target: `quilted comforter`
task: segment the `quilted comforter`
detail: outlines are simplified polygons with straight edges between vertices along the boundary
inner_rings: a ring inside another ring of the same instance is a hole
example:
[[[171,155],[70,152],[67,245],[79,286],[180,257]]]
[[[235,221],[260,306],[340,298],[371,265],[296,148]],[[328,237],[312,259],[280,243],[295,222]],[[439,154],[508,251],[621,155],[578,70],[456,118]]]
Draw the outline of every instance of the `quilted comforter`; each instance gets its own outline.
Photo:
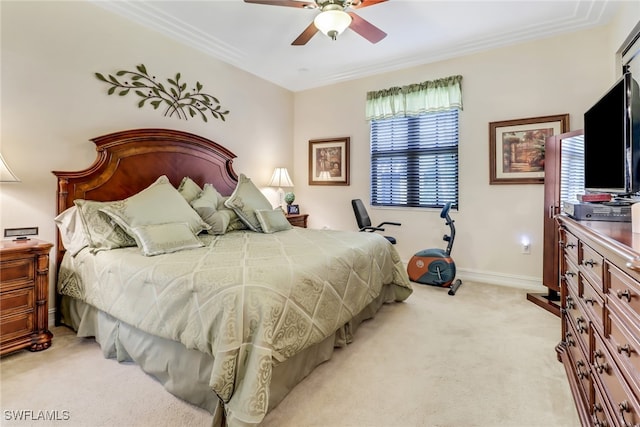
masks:
[[[202,236],[205,247],[146,258],[136,246],[91,254],[86,248],[74,257],[65,256],[61,265],[58,284],[60,293],[77,298],[131,325],[151,334],[180,342],[188,348],[211,354],[215,360],[209,384],[224,404],[228,423],[253,425],[261,422],[268,409],[270,379],[274,361],[282,361],[331,335],[376,298],[387,284],[392,287],[395,301],[405,300],[412,292],[405,269],[394,247],[378,234],[296,228],[272,234],[238,231],[221,236]]]

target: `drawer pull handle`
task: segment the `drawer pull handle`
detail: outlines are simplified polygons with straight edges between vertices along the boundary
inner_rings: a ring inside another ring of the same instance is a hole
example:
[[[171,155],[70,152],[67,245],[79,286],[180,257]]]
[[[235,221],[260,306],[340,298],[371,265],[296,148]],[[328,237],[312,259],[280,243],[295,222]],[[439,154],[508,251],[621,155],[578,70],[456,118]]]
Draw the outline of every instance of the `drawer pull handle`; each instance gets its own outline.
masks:
[[[609,366],[605,359],[605,363],[600,364],[597,359],[603,358],[604,360],[604,356],[601,350],[597,350],[595,351],[594,352],[594,365],[596,369],[600,374],[609,372]]]
[[[584,333],[588,331],[588,327],[586,325],[586,320],[581,317],[580,317],[576,319],[577,324],[577,328],[580,333]]]
[[[567,243],[565,246],[565,248],[570,249],[572,249],[576,247],[577,246],[573,243]]]
[[[577,376],[581,381],[589,376],[589,371],[583,372],[581,368],[586,366],[585,365],[584,361],[580,360],[576,363],[576,372]]]
[[[629,402],[625,400],[624,401],[618,404],[618,410],[621,418],[622,424],[625,427],[635,427],[639,426],[637,424],[635,425],[627,422],[625,418],[625,413],[627,413],[631,412]]]
[[[596,262],[594,260],[590,259],[589,260],[583,261],[583,265],[586,266],[588,266],[592,268],[596,265]]]
[[[624,344],[626,345],[617,345],[617,350],[619,354],[625,353],[628,356],[626,357],[631,357],[631,353],[634,351],[630,346],[629,344]]]
[[[586,297],[588,298],[583,298],[584,302],[592,305],[593,306],[594,306],[596,301],[594,300],[596,299],[590,298]]]
[[[571,332],[567,332],[565,335],[565,341],[569,347],[575,347],[576,345],[575,341],[573,339],[573,335]]]
[[[568,270],[565,274],[565,276],[574,277],[576,276],[576,273],[569,271]]]
[[[616,294],[618,298],[622,300],[623,298],[627,300],[627,302],[631,302],[631,294],[629,290],[627,289],[623,290],[625,291],[619,290],[616,293]]]
[[[566,299],[566,304],[567,308],[572,309],[576,308],[575,302],[574,302],[572,297],[568,296]]]
[[[593,415],[592,417],[594,424],[595,427],[608,427],[608,424],[606,420],[600,420],[597,416],[597,412],[603,412],[602,407],[599,403],[595,403],[593,406]]]

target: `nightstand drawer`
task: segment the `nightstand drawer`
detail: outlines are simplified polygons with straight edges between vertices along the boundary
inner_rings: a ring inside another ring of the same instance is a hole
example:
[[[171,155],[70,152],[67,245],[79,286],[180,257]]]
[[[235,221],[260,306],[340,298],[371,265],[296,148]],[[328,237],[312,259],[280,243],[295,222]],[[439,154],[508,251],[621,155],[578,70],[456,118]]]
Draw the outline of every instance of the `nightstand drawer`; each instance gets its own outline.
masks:
[[[14,288],[24,283],[33,281],[34,277],[34,262],[33,257],[27,258],[3,261],[0,265],[0,289],[3,290]]]
[[[0,323],[1,342],[4,343],[13,339],[30,335],[34,329],[34,312],[29,312],[1,318]]]
[[[34,297],[34,291],[33,287],[11,291],[0,294],[0,314],[4,317],[13,313],[28,311],[33,309],[35,300]]]

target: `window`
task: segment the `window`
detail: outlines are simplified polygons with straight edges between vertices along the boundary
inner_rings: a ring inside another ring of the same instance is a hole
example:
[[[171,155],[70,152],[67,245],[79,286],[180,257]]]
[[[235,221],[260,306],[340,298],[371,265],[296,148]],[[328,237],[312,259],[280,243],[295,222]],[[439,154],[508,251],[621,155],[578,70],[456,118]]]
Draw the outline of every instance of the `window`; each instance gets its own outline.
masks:
[[[584,177],[584,135],[578,135],[573,137],[565,138],[561,140],[561,164],[560,169],[561,173],[560,182],[560,202],[577,200],[577,195],[584,193],[585,182]],[[560,209],[564,209],[561,204]]]
[[[416,116],[384,118],[371,121],[371,205],[376,206],[441,207],[449,201],[454,208],[458,208],[458,108],[452,108],[444,111],[422,113]]]

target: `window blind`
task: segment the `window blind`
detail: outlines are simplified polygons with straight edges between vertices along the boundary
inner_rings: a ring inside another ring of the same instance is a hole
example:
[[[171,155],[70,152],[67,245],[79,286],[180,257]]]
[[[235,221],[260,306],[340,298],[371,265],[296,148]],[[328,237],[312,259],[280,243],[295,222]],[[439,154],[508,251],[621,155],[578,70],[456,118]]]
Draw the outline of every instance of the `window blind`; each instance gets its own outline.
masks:
[[[378,206],[439,207],[450,201],[454,208],[458,208],[458,108],[453,108],[449,110],[422,114],[417,116],[388,118],[371,121],[371,205]]]
[[[584,136],[581,135],[562,139],[561,151],[560,188],[560,201],[576,201],[578,194],[583,194],[585,185],[584,178]]]

